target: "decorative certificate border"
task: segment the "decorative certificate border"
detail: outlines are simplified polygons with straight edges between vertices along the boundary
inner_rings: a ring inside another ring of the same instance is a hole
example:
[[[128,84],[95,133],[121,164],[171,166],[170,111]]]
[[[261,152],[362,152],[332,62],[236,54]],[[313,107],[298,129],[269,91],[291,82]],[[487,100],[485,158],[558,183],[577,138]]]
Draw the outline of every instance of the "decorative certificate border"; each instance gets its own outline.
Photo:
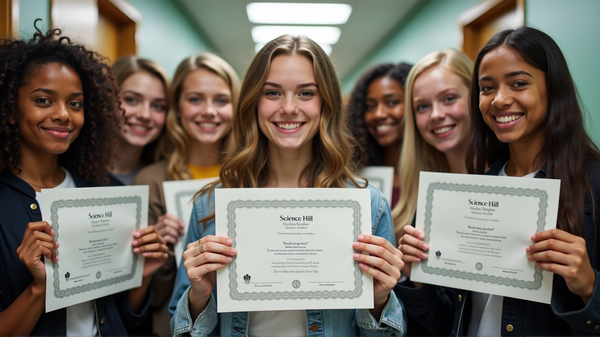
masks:
[[[433,203],[433,191],[438,190],[503,195],[539,198],[539,204],[537,227],[537,231],[543,231],[546,225],[545,221],[548,204],[548,195],[546,191],[538,189],[506,187],[479,185],[434,182],[429,184],[427,191],[424,226],[425,242],[429,242],[431,229],[431,222]],[[534,280],[529,282],[513,278],[459,271],[448,269],[428,266],[428,260],[424,260],[421,264],[422,271],[426,273],[488,283],[520,288],[530,290],[536,290],[541,288],[542,284],[542,269],[535,267],[534,276]]]
[[[140,196],[130,196],[128,197],[100,198],[82,199],[76,199],[58,200],[53,202],[51,208],[51,224],[56,233],[56,240],[58,240],[60,223],[59,225],[58,209],[63,208],[88,207],[97,206],[108,206],[133,203],[136,204],[136,230],[140,229],[141,221],[142,199]],[[130,273],[107,279],[66,289],[60,289],[61,284],[60,281],[59,263],[53,264],[53,278],[54,294],[56,298],[63,298],[68,296],[86,292],[105,287],[129,280],[133,278],[135,274],[138,258],[138,254],[133,254],[133,258]]]
[[[181,199],[185,197],[189,197],[188,201],[189,200],[193,199],[191,198],[199,191],[194,189],[195,190],[189,190],[177,192],[175,195],[176,209],[177,215],[179,219],[183,219],[182,222],[186,218],[183,213]]]
[[[238,292],[238,280],[236,259],[228,265],[229,273],[229,292],[231,299],[240,301],[273,300],[278,300],[282,299],[289,300],[320,299],[347,299],[358,298],[362,293],[362,272],[359,267],[357,262],[354,263],[354,281],[355,289],[347,291],[334,290],[312,291],[286,291],[264,292]],[[238,200],[230,201],[227,207],[227,219],[228,237],[235,242],[236,232],[236,216],[235,211],[239,208],[348,208],[353,209],[353,230],[354,240],[356,241],[360,233],[361,221],[361,206],[357,201],[349,200],[312,200]]]

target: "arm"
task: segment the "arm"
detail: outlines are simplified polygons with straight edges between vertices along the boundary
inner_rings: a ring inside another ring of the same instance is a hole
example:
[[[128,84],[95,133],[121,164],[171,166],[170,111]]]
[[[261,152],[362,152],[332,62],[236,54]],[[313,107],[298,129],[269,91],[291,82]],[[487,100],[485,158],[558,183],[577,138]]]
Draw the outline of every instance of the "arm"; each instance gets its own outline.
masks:
[[[55,249],[59,246],[53,237],[55,233],[51,226],[46,221],[28,223],[27,228],[24,234],[21,245],[16,249],[20,259],[26,266],[33,276],[34,281],[11,305],[0,313],[0,335],[27,335],[32,331],[44,309],[45,305],[46,281],[46,274],[45,265],[42,257],[44,256],[54,263],[58,262]]]

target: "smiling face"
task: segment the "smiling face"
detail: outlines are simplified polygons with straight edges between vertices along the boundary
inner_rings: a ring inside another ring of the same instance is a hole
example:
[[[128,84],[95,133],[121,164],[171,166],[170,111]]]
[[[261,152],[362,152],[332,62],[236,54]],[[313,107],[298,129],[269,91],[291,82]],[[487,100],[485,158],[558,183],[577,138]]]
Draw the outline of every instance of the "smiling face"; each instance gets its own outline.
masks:
[[[17,123],[20,135],[20,145],[22,154],[29,153],[38,156],[50,154],[57,155],[66,152],[71,144],[75,141],[84,123],[83,94],[82,84],[78,75],[71,67],[56,63],[48,63],[33,70],[33,74],[27,83],[18,89],[18,99],[17,106],[18,110]]]
[[[322,100],[314,74],[312,62],[306,57],[294,54],[295,55],[281,55],[274,58],[271,63],[270,69],[258,102],[258,120],[259,128],[269,141],[269,145],[284,150],[311,149],[312,141],[319,129]]]
[[[398,146],[402,143],[403,135],[404,99],[404,91],[401,85],[394,79],[388,76],[384,76],[376,79],[369,85],[365,105],[365,121],[368,131],[375,139],[381,147]]]
[[[230,88],[223,79],[211,71],[204,68],[200,68],[189,73],[184,81],[178,104],[179,109],[178,114],[180,118],[183,129],[190,138],[192,142],[198,142],[204,144],[213,144],[223,139],[227,134],[231,128],[231,121],[233,113],[233,107]]]
[[[123,127],[121,134],[122,138],[132,145],[138,147],[144,147],[158,137],[162,131],[164,126],[166,113],[166,99],[164,86],[158,78],[145,71],[141,71],[131,75],[122,83],[120,93],[121,107],[125,112],[125,117],[120,110],[116,111],[117,117]]]
[[[547,114],[547,98],[545,78],[544,72],[524,62],[513,48],[506,46],[501,46],[485,54],[479,67],[480,109],[485,122],[493,131],[501,142],[508,143],[521,143],[525,144],[538,143],[544,138],[544,127]]]
[[[414,82],[412,104],[417,127],[424,140],[439,151],[445,153],[466,147],[469,136],[470,122],[468,107],[468,94],[469,90],[460,76],[441,66],[434,66],[420,74]]]

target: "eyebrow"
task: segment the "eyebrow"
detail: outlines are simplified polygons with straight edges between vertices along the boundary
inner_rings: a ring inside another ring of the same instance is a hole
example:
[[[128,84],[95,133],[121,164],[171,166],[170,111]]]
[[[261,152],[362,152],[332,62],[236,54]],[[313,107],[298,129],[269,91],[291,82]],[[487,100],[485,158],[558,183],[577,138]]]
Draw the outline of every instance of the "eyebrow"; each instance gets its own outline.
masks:
[[[56,94],[56,91],[44,88],[38,88],[29,93],[32,94],[39,91],[49,94],[54,95]],[[72,93],[68,96],[83,96],[83,93],[79,92],[75,92],[73,93]]]
[[[504,74],[504,79],[508,79],[508,78],[520,75],[524,75],[533,78],[533,76],[529,73],[525,71],[521,70],[520,71],[516,71],[508,73],[505,76]],[[479,79],[480,83],[481,81],[492,80],[492,77],[488,76],[484,76]]]
[[[317,87],[319,86],[317,84],[313,82],[308,82],[310,83],[306,83],[297,85],[297,88],[302,88],[314,86]],[[270,82],[265,82],[264,85],[265,86],[269,85],[277,88],[282,88],[282,85],[276,83]]]
[[[142,94],[131,90],[127,90],[122,93],[128,93],[132,94],[136,96],[143,96]]]

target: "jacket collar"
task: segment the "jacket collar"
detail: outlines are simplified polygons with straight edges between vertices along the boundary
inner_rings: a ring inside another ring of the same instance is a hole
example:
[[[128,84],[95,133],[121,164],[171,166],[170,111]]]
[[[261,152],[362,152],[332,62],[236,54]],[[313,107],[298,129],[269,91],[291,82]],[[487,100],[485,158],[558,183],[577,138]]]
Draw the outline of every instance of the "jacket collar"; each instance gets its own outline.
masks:
[[[509,159],[509,153],[506,153],[497,160],[488,171],[483,174],[490,175],[498,175],[498,174],[504,165]],[[542,168],[536,172],[534,177],[537,178],[546,178],[547,176],[547,166],[545,163]]]
[[[26,182],[20,178],[15,175],[12,171],[8,169],[4,169],[0,174],[0,184],[4,184],[12,187],[33,198],[36,198],[35,190]],[[76,171],[70,168],[65,168],[71,175],[77,187],[85,187],[89,185]]]

